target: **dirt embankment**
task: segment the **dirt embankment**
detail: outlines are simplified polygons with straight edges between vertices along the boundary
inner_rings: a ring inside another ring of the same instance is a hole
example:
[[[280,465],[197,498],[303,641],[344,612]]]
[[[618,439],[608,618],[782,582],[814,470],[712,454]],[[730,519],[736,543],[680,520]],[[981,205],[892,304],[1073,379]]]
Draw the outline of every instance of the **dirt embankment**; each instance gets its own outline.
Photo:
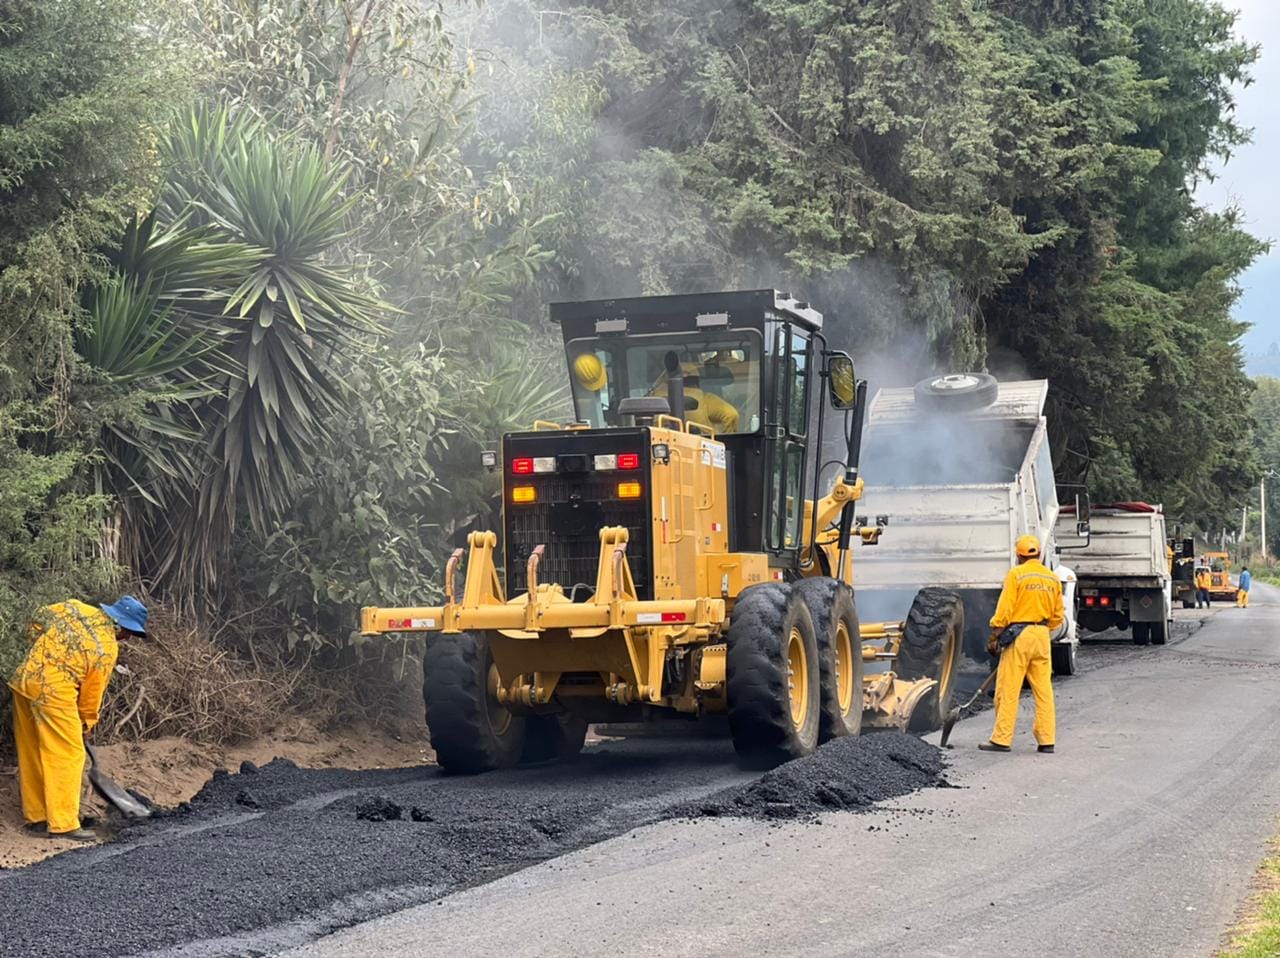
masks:
[[[104,771],[121,784],[149,798],[155,805],[169,809],[193,798],[219,769],[238,770],[244,762],[262,766],[278,756],[305,768],[380,769],[426,764],[431,757],[424,735],[397,737],[382,731],[364,729],[321,733],[308,723],[302,721],[236,746],[217,747],[195,744],[174,736],[144,742],[99,746],[97,750]],[[80,845],[29,834],[23,830],[16,768],[0,765],[0,869],[28,865]],[[87,818],[106,819],[108,809],[85,782],[83,813]]]

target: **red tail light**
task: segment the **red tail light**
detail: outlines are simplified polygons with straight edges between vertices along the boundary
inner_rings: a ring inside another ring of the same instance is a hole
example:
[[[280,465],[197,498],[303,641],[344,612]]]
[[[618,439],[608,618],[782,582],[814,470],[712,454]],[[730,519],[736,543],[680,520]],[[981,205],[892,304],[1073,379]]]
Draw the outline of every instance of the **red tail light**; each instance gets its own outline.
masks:
[[[1103,606],[1107,606],[1110,605],[1111,601],[1110,597],[1106,596],[1102,596],[1099,603]]]
[[[533,458],[516,458],[512,460],[512,473],[518,475],[525,475],[532,474],[534,470]]]
[[[1095,604],[1095,600],[1093,596],[1085,597],[1085,606],[1092,606]]]
[[[640,459],[638,453],[620,453],[617,457],[617,468],[620,470],[631,470],[638,469],[640,465]]]

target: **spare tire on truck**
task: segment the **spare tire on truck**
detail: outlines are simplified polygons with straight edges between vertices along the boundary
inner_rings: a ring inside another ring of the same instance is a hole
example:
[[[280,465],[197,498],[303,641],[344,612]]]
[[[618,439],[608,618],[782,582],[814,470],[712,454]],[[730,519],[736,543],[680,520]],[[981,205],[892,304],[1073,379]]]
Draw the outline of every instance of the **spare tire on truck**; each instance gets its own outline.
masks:
[[[914,401],[919,408],[944,412],[961,412],[981,409],[994,403],[998,395],[998,382],[993,376],[983,373],[960,373],[933,377],[918,382],[914,388]]]
[[[739,594],[733,609],[726,639],[726,686],[729,727],[734,746],[742,765],[753,768],[768,768],[812,753],[818,744],[820,723],[820,653],[813,621],[804,599],[786,583],[769,582],[751,586]]]
[[[954,593],[938,588],[924,588],[917,593],[907,617],[894,669],[900,679],[911,681],[927,678],[936,680],[939,684],[921,700],[912,713],[908,730],[921,733],[940,729],[951,707],[964,629],[964,610],[961,598]]]

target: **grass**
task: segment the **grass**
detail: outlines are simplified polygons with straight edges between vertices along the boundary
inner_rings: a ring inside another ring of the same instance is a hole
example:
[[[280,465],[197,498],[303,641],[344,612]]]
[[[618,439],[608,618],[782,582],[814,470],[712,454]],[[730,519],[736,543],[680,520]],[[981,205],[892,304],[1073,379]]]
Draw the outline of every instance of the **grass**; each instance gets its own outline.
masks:
[[[1254,881],[1254,890],[1243,907],[1241,916],[1231,932],[1229,944],[1218,952],[1217,958],[1274,958],[1280,954],[1280,836],[1270,842],[1270,853],[1260,866]]]

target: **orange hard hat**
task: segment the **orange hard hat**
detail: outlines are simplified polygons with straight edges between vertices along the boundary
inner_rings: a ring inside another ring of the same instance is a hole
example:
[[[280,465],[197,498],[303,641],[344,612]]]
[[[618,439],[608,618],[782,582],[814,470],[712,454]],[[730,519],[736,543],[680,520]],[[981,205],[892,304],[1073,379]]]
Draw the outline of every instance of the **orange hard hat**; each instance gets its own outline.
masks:
[[[1024,558],[1034,557],[1040,555],[1040,543],[1037,537],[1033,535],[1023,535],[1016,540],[1015,548],[1018,556]]]

